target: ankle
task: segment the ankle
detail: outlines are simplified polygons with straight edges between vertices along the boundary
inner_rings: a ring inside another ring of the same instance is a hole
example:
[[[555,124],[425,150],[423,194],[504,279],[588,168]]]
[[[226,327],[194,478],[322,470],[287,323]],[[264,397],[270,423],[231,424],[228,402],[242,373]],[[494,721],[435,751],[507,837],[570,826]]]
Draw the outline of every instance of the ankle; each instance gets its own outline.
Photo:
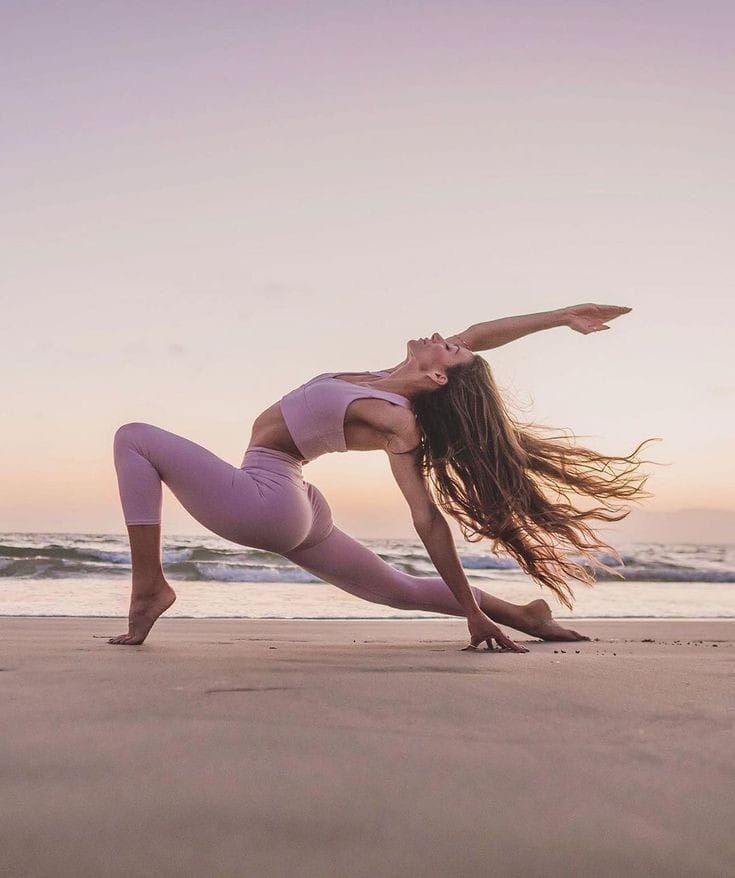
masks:
[[[539,625],[539,620],[538,616],[529,605],[520,605],[508,604],[501,609],[493,608],[493,613],[486,613],[490,618],[498,624],[505,625],[514,629],[525,633],[534,634]]]
[[[163,571],[160,570],[156,572],[143,574],[133,574],[132,579],[133,590],[136,594],[153,593],[161,590],[161,588],[166,586],[167,584]]]

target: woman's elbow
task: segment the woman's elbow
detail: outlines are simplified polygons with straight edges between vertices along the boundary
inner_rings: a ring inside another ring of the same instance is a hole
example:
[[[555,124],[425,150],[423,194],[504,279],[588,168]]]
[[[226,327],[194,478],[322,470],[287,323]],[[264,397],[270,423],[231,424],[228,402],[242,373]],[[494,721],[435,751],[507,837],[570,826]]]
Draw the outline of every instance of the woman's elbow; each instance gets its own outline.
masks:
[[[414,513],[412,517],[414,527],[417,533],[421,534],[432,529],[432,527],[440,520],[444,519],[437,507],[433,506]]]

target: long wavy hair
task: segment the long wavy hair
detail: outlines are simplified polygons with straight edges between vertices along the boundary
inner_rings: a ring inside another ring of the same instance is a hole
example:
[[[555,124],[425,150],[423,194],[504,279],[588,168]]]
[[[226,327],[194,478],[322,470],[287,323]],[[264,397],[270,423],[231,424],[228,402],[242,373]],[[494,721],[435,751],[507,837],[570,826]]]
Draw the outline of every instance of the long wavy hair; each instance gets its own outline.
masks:
[[[629,499],[635,502],[654,496],[642,488],[649,476],[632,476],[644,461],[635,457],[644,445],[661,437],[644,440],[627,456],[604,455],[575,443],[565,431],[535,423],[520,423],[509,413],[486,360],[477,354],[472,361],[446,368],[448,382],[439,388],[420,392],[412,397],[412,407],[422,434],[419,452],[420,465],[437,505],[457,521],[467,542],[490,538],[495,555],[501,545],[534,580],[553,591],[561,604],[573,610],[574,591],[564,577],[574,578],[591,587],[596,581],[586,567],[567,558],[569,552],[580,554],[591,565],[623,578],[623,574],[597,559],[594,552],[605,549],[622,565],[618,551],[595,535],[587,520],[618,521],[630,514],[631,509],[608,501]],[[604,504],[583,510],[572,504],[569,494],[587,495]],[[541,435],[548,430],[562,435]]]

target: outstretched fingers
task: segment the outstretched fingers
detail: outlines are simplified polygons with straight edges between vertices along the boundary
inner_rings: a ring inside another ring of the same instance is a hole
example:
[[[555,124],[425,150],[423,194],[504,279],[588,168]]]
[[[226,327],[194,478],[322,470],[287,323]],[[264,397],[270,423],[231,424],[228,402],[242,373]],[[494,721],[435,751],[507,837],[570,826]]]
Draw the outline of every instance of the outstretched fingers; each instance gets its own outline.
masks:
[[[480,643],[485,642],[489,651],[510,651],[520,653],[528,653],[530,650],[522,645],[515,642],[505,635],[497,635],[497,636],[485,638],[481,640],[476,644],[471,641],[467,646],[463,647],[461,651],[472,650],[476,650],[480,649]],[[493,644],[493,640],[497,641],[498,647],[497,650]]]
[[[514,652],[525,653],[529,652],[528,648],[515,642],[504,634],[499,634],[494,638],[502,651],[506,649]],[[492,642],[493,638],[487,638],[488,649],[493,649]]]

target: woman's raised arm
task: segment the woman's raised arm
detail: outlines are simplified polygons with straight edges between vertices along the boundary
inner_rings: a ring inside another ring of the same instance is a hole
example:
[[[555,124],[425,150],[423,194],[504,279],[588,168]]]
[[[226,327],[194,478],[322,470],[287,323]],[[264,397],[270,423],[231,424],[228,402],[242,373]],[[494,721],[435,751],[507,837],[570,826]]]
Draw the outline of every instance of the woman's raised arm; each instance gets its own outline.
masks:
[[[631,311],[630,307],[587,303],[549,311],[509,317],[474,324],[462,332],[448,337],[447,341],[459,341],[474,351],[481,351],[495,348],[535,332],[559,326],[566,326],[583,334],[609,329],[605,323]]]

